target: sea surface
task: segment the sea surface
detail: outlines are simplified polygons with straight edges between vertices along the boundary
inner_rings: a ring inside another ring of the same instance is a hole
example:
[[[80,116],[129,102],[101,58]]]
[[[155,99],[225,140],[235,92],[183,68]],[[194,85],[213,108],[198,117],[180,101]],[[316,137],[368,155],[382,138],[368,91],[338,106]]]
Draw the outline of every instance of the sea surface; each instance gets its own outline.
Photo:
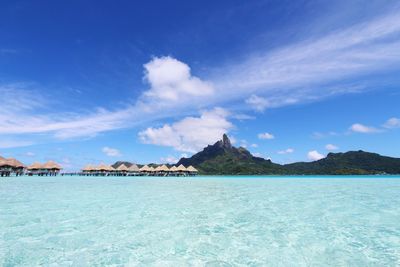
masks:
[[[400,266],[400,177],[199,177],[193,178],[65,177],[24,177],[0,178],[0,266],[364,266]]]

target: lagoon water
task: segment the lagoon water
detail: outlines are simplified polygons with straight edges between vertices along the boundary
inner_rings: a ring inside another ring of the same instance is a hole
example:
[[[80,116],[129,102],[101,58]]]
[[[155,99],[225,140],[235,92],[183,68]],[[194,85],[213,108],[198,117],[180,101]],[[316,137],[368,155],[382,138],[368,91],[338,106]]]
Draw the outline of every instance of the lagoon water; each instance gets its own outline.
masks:
[[[0,179],[0,266],[237,266],[400,266],[400,177],[208,177],[186,178],[80,177],[15,177]]]

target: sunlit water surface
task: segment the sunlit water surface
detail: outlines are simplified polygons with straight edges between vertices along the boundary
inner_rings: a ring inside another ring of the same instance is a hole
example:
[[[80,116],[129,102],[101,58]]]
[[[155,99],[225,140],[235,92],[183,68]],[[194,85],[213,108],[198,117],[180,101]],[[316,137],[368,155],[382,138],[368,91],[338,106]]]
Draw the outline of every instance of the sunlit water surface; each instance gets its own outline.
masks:
[[[400,177],[335,177],[309,177],[303,178],[257,177],[139,178],[106,177],[102,178],[74,177],[19,177],[21,178],[0,178],[0,265],[5,266],[232,266],[400,266]]]

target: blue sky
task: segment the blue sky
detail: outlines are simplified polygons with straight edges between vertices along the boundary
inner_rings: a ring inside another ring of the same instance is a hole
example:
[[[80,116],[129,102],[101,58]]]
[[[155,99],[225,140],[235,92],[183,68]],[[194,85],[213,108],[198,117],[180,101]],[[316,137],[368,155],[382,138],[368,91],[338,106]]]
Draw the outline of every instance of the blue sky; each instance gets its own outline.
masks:
[[[141,1],[120,1],[113,3],[106,1],[1,1],[0,9],[0,155],[19,158],[25,163],[55,159],[67,169],[77,169],[88,163],[113,163],[119,159],[140,163],[157,162],[174,162],[182,156],[188,156],[219,139],[226,131],[237,146],[245,146],[253,153],[280,163],[315,160],[324,157],[327,153],[361,149],[400,158],[400,75],[400,5],[394,1],[340,1],[318,1]]]

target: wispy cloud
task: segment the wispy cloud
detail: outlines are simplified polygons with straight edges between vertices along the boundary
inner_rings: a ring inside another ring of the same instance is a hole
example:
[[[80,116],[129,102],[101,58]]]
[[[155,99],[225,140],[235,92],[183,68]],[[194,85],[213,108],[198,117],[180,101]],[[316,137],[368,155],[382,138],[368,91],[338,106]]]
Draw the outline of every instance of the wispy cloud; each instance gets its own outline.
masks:
[[[375,133],[380,132],[380,130],[374,127],[364,125],[359,123],[354,123],[350,128],[351,131],[358,133]]]
[[[262,97],[260,97],[254,94],[252,94],[245,102],[253,109],[256,111],[261,112],[262,112],[268,107],[269,103],[267,99]]]
[[[290,148],[276,152],[279,154],[290,154],[294,152],[294,149],[293,148]]]
[[[23,147],[30,146],[34,144],[34,142],[30,141],[14,140],[6,139],[2,139],[4,140],[0,140],[0,148],[3,149],[10,148]]]
[[[177,163],[179,159],[176,158],[176,157],[169,155],[170,156],[160,158],[160,162],[162,163],[175,164]]]
[[[120,151],[117,149],[109,147],[103,147],[102,150],[102,152],[108,156],[113,157],[118,157],[122,155]]]
[[[267,132],[263,133],[258,134],[258,138],[260,139],[269,140],[273,139],[276,137],[272,134]]]
[[[332,151],[340,149],[335,145],[331,144],[327,144],[325,147],[326,150],[331,151]]]
[[[223,71],[226,75],[214,81],[216,87],[225,89],[226,93],[240,97],[251,94],[257,94],[266,98],[269,103],[269,107],[275,107],[298,102],[314,101],[331,95],[362,91],[366,88],[355,86],[337,86],[337,82],[343,84],[342,80],[351,77],[358,77],[369,73],[382,71],[389,67],[398,66],[400,62],[400,12],[396,8],[393,13],[382,15],[374,19],[322,36],[314,38],[273,51],[260,52],[244,61],[229,67]],[[227,97],[224,93],[222,97]]]
[[[315,139],[321,139],[329,137],[341,135],[339,133],[332,131],[329,132],[325,133],[320,132],[316,132],[312,133],[311,137]]]
[[[359,92],[365,90],[364,85],[354,84],[349,86],[343,85],[343,80],[353,77],[360,77],[372,72],[378,73],[389,68],[396,69],[400,64],[400,12],[396,8],[389,14],[382,14],[365,22],[335,31],[326,35],[312,38],[271,51],[260,51],[240,62],[232,62],[228,65],[220,67],[204,79],[194,76],[187,64],[171,57],[154,58],[144,65],[145,72],[144,80],[150,87],[141,94],[136,102],[117,109],[107,109],[101,108],[84,113],[80,112],[70,112],[66,113],[43,111],[47,103],[37,94],[33,94],[16,86],[0,86],[1,96],[2,107],[0,111],[0,135],[11,134],[48,134],[60,139],[94,136],[101,132],[134,126],[144,122],[184,114],[189,111],[208,108],[246,99],[258,111],[270,108],[316,100],[338,94]],[[6,95],[15,94],[15,98]]]
[[[394,117],[389,119],[384,123],[383,127],[389,129],[400,128],[400,119]]]

